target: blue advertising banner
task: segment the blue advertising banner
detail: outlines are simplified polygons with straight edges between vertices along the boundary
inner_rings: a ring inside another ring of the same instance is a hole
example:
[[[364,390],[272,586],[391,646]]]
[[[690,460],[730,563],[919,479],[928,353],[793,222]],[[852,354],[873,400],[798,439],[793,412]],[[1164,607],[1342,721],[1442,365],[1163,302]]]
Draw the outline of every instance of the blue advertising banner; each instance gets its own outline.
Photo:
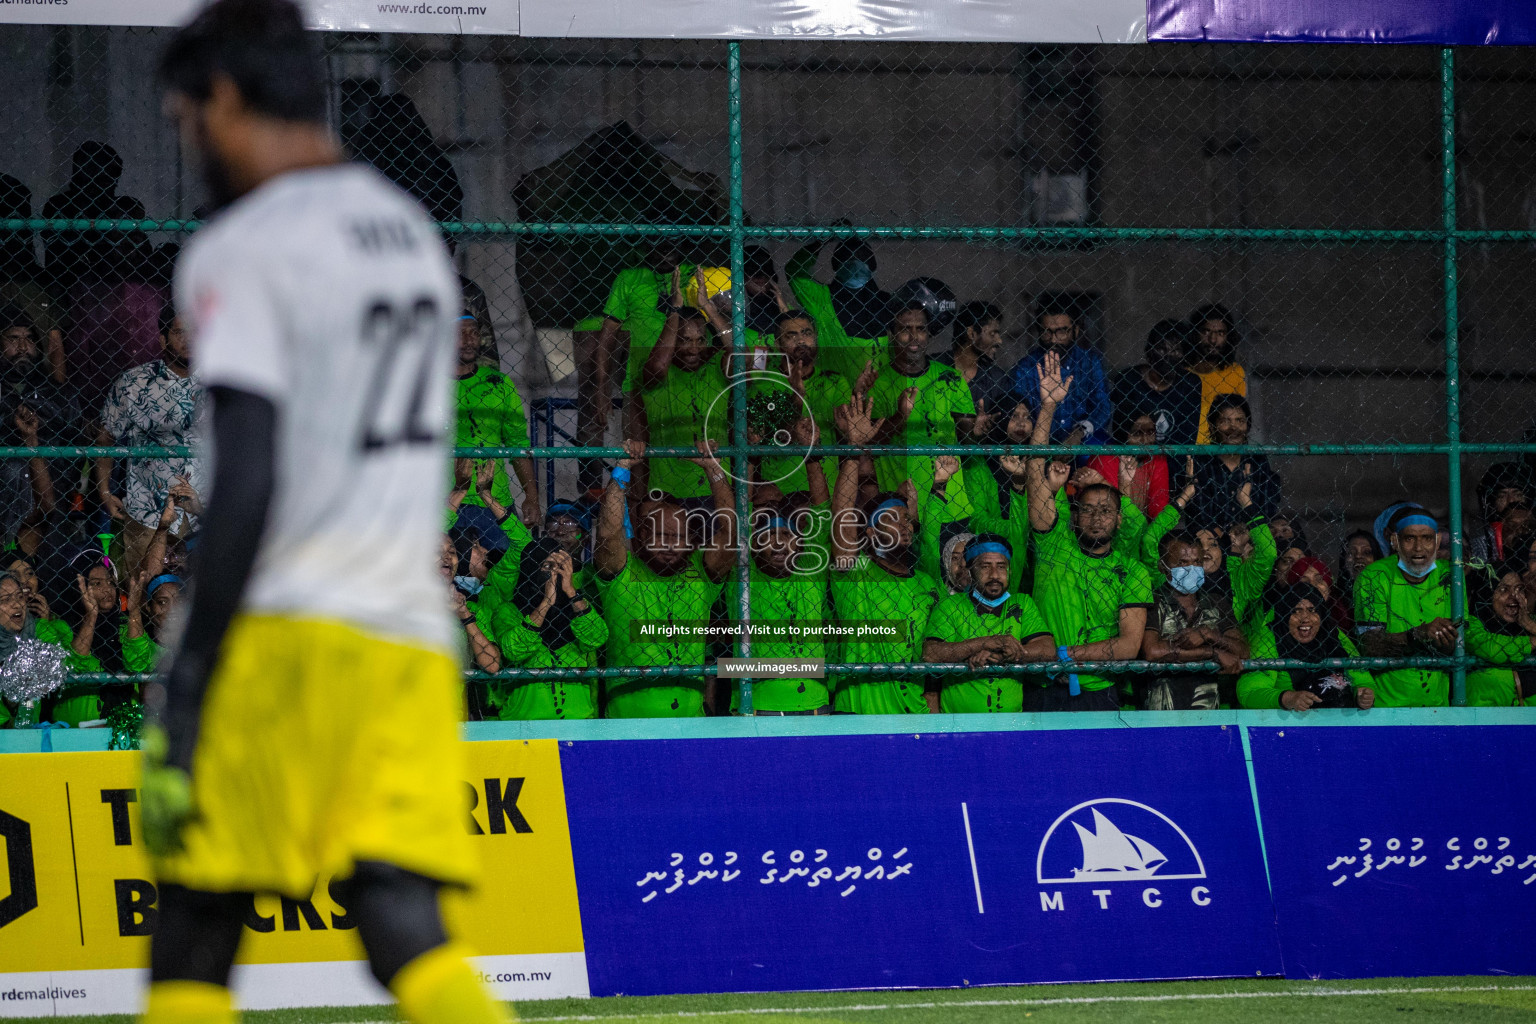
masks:
[[[1240,740],[1235,728],[1198,728],[654,741],[598,741],[561,744],[562,764],[592,995],[965,985],[1276,974],[1280,958]]]
[[[1530,799],[1536,787],[1530,726],[1250,728],[1249,732],[1287,976],[1321,978],[1388,976],[1536,973],[1536,819]]]
[[[1444,45],[1525,45],[1536,43],[1536,5],[1529,0],[1393,0],[1266,0],[1260,3],[1249,0],[1147,0],[1147,37],[1149,41],[1251,41],[1430,43]]]

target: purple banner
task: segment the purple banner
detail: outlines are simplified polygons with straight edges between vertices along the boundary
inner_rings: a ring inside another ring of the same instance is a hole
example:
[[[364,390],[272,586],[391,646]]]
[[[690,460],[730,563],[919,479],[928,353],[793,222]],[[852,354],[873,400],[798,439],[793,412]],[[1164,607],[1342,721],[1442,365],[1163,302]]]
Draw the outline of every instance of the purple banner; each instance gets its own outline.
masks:
[[[1536,4],[1529,0],[1147,0],[1147,36],[1149,41],[1326,42],[1420,43],[1446,45],[1536,45]]]
[[[1530,725],[1459,727],[1249,728],[1251,748],[1287,976],[1318,979],[1446,975],[1525,975],[1536,971],[1536,823],[1528,799],[1536,784]]]
[[[592,995],[938,987],[1102,980],[1261,976],[1280,972],[1280,955],[1241,743],[1231,728],[1201,727],[566,743],[560,750]]]

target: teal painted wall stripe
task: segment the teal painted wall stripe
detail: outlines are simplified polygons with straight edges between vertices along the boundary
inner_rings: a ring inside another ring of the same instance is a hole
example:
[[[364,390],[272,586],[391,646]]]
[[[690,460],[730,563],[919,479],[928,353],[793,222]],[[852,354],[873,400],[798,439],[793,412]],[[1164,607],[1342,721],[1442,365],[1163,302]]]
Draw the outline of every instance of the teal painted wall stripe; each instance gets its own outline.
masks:
[[[1085,729],[1126,729],[1200,726],[1269,727],[1536,725],[1536,712],[1521,708],[1470,707],[1466,708],[1377,708],[1367,712],[1347,710],[1316,710],[1307,712],[1218,710],[1173,712],[1018,714],[979,715],[748,717],[466,723],[464,737],[471,741],[553,739],[561,741],[666,740],[803,736],[962,734],[967,733]],[[106,750],[109,729],[52,729],[51,740],[55,752]],[[42,730],[0,730],[0,753],[36,753],[41,750]]]

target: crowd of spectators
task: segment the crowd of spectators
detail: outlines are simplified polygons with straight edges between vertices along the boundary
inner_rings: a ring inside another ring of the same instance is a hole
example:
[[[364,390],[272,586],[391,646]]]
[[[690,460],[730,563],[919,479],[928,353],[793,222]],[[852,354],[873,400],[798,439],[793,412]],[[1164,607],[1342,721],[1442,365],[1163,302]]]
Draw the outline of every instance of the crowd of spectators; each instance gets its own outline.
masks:
[[[1448,705],[1450,672],[1437,664],[1366,672],[1339,659],[1469,653],[1486,664],[1467,673],[1468,704],[1536,704],[1521,667],[1536,638],[1536,486],[1523,464],[1497,463],[1477,490],[1484,525],[1467,539],[1467,616],[1452,621],[1445,525],[1422,503],[1398,502],[1332,552],[1317,550],[1285,503],[1283,481],[1261,454],[1160,455],[1152,445],[1246,445],[1253,425],[1237,318],[1218,303],[1152,325],[1140,364],[1111,372],[1086,336],[1087,316],[1068,296],[1043,295],[1033,304],[1027,352],[1012,366],[999,363],[1006,327],[997,296],[962,302],[932,277],[883,290],[873,247],[855,239],[830,245],[830,280],[817,278],[823,243],[801,248],[780,272],[766,249],[747,250],[744,364],[733,362],[730,276],[666,238],[644,265],[621,270],[601,311],[578,326],[579,441],[599,444],[617,405],[625,458],[582,461],[572,494],[541,494],[532,458],[454,460],[440,564],[445,602],[461,625],[468,668],[497,676],[467,685],[468,717],[511,719],[692,716],[739,711],[739,687],[702,670],[743,652],[739,565],[746,561],[752,658],[820,665],[754,675],[752,710],[761,715],[1423,706]],[[205,485],[195,460],[180,458],[85,459],[60,453],[0,460],[0,660],[26,638],[59,644],[73,673],[125,674],[121,682],[72,681],[41,709],[42,718],[78,726],[135,697],[134,674],[154,670],[185,587]],[[0,424],[10,446],[181,446],[195,442],[202,389],[190,371],[190,340],[166,299],[173,250],[131,232],[14,232],[0,236]],[[524,400],[496,356],[484,290],[466,278],[458,338],[458,446],[523,447],[531,438]],[[110,147],[89,142],[76,153],[71,183],[42,207],[48,217],[141,217],[143,204],[116,191],[123,164]],[[746,404],[747,442],[771,450],[742,462],[722,458],[738,394]],[[5,215],[31,216],[32,195],[10,177],[0,181]],[[1063,445],[1052,457],[977,454],[977,444]],[[1104,454],[1106,443],[1149,448],[1147,455]]]
[[[61,646],[71,679],[31,716],[71,725],[99,719],[136,696],[134,676],[155,669],[185,586],[186,551],[195,540],[200,484],[196,462],[187,458],[96,460],[59,454],[0,460],[0,658],[8,657],[24,639]],[[92,445],[187,445],[194,442],[200,388],[190,375],[188,340],[167,302],[175,245],[154,246],[138,231],[52,230],[40,234],[13,230],[0,235],[0,433],[6,446],[70,448]],[[69,183],[35,212],[31,191],[13,176],[0,176],[0,209],[7,218],[136,219],[145,216],[141,201],[119,193],[124,164],[110,145],[87,141],[74,152]],[[116,683],[76,680],[77,674],[125,675]],[[9,721],[18,708],[0,702],[0,722]]]
[[[584,464],[576,493],[544,514],[466,522],[459,496],[473,489],[474,466],[460,465],[455,547],[464,594],[501,610],[461,615],[472,650],[488,640],[483,668],[608,668],[610,676],[498,679],[475,706],[490,718],[684,716],[737,711],[740,695],[732,682],[689,672],[741,651],[736,552],[746,551],[753,660],[824,662],[826,672],[789,669],[755,677],[751,704],[756,715],[1079,710],[1443,706],[1450,702],[1450,672],[1437,666],[1368,671],[1339,664],[1350,657],[1450,656],[1458,646],[1490,665],[1468,673],[1468,704],[1512,706],[1528,699],[1519,665],[1532,651],[1536,489],[1522,465],[1497,464],[1480,491],[1487,528],[1469,543],[1467,621],[1451,622],[1446,530],[1420,503],[1399,502],[1333,552],[1316,551],[1284,502],[1283,481],[1262,454],[1223,452],[1185,456],[1095,454],[1104,445],[1247,445],[1253,424],[1236,317],[1217,303],[1151,326],[1142,363],[1112,373],[1085,339],[1084,313],[1065,296],[1043,295],[1033,308],[1030,348],[1013,367],[998,364],[1005,331],[1000,304],[983,298],[962,303],[931,277],[882,290],[873,247],[857,239],[831,245],[831,280],[817,279],[821,243],[793,254],[782,283],[767,251],[747,249],[745,372],[731,372],[732,312],[722,270],[690,261],[684,242],[661,240],[647,264],[622,270],[600,315],[577,326],[589,341],[579,367],[580,438],[597,444],[617,403],[627,455],[610,469]],[[730,438],[731,394],[745,384],[748,443],[784,450],[747,460],[748,523],[738,521],[733,463],[713,455]],[[500,552],[490,558],[510,581],[503,600],[477,581],[472,552],[490,536]],[[968,445],[1050,443],[1077,449],[1051,458],[967,454]],[[1034,663],[1047,667],[986,677],[973,670]],[[842,444],[854,453],[804,455],[815,444]],[[1116,672],[1113,663],[1133,661],[1169,668]]]

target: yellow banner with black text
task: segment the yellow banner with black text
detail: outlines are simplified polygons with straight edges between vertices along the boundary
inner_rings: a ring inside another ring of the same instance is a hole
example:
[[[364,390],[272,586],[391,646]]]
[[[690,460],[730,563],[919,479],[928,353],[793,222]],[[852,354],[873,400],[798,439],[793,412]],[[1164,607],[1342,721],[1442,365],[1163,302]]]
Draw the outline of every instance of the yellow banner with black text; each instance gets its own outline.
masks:
[[[0,756],[0,1017],[133,1012],[139,1008],[158,897],[139,834],[137,811],[137,753],[95,752]],[[558,748],[553,740],[466,743],[465,824],[481,853],[482,877],[472,894],[444,894],[450,928],[474,949],[482,976],[503,999],[522,999],[588,995],[587,976]],[[249,909],[234,985],[240,1005],[250,1008],[386,1002],[389,996],[369,976],[348,910],[330,878],[319,878],[308,900],[257,896]]]

